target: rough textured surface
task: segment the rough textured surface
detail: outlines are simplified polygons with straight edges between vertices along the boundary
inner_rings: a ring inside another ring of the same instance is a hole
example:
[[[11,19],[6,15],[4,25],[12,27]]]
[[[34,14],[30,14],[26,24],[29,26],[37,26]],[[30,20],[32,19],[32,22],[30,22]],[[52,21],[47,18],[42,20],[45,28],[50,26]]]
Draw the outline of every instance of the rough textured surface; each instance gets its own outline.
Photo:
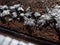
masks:
[[[11,24],[11,21],[8,26],[8,23],[4,24],[2,24],[4,26],[8,28],[15,29],[18,31],[26,33],[32,35],[36,37],[40,37],[51,40],[57,42],[58,42],[59,39],[58,38],[57,31],[56,33],[55,29],[49,27],[45,28],[44,27],[41,31],[38,27],[37,29],[34,27],[30,28],[34,30],[31,30],[31,33],[29,30],[31,29],[27,27],[29,26],[24,26],[22,22],[20,23],[17,21],[14,22],[13,20]],[[25,9],[29,6],[31,6],[32,10],[33,11],[37,11],[41,13],[42,14],[46,13],[47,12],[46,9],[45,5],[46,3],[49,8],[52,7],[53,7],[52,4],[56,5],[54,4],[58,3],[59,5],[59,1],[55,0],[54,1],[52,0],[45,0],[41,2],[41,0],[23,0],[25,1],[21,0],[4,0],[0,1],[1,6],[2,5],[7,4],[8,5],[12,5],[18,3],[16,4],[20,3],[24,4],[22,5],[24,9]],[[26,2],[27,2],[27,3],[26,4]],[[25,6],[23,6],[23,5],[24,5]],[[0,24],[1,25],[1,22]],[[11,26],[12,26],[12,27],[11,28]],[[36,32],[36,30],[37,30],[37,31]]]

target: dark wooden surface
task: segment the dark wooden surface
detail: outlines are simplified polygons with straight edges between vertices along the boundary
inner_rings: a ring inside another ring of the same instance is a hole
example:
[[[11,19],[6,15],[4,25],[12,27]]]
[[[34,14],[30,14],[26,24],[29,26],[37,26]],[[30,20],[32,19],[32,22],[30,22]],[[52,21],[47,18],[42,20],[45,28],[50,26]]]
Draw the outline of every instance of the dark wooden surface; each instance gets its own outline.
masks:
[[[38,39],[31,36],[26,35],[22,33],[18,33],[13,31],[11,31],[7,29],[1,28],[0,26],[0,34],[2,34],[6,36],[7,35],[18,40],[23,40],[35,43],[38,45],[41,45],[39,44],[44,45],[57,45],[58,43],[50,41],[51,40],[46,40],[42,38],[41,37],[38,41]]]

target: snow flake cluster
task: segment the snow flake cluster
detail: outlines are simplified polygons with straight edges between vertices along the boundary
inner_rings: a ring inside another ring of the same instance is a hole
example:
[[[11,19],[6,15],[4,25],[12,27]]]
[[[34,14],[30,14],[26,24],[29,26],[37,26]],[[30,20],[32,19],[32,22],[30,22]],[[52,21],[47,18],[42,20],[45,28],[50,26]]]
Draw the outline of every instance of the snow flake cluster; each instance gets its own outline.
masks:
[[[51,14],[51,15],[55,17],[54,19],[55,19],[57,23],[56,24],[56,29],[57,27],[59,31],[60,29],[60,6],[57,4],[53,9],[52,7]]]
[[[39,12],[33,12],[31,11],[31,7],[30,6],[25,11],[21,5],[21,4],[16,4],[12,6],[3,5],[4,6],[0,5],[0,21],[2,19],[2,20],[7,20],[7,17],[10,17],[8,18],[8,21],[11,21],[16,19],[16,20],[21,20],[21,19],[24,19],[24,25],[29,25],[29,26],[44,26],[45,25],[45,23],[48,23],[49,25],[53,23],[50,23],[50,21],[51,19],[55,19],[57,21],[56,26],[57,28],[60,28],[60,6],[59,5],[56,5],[54,8],[51,8],[51,10],[49,10],[49,8],[48,8],[48,12],[45,14],[42,15]],[[54,22],[53,22],[54,23]],[[50,24],[49,23],[50,23]]]

